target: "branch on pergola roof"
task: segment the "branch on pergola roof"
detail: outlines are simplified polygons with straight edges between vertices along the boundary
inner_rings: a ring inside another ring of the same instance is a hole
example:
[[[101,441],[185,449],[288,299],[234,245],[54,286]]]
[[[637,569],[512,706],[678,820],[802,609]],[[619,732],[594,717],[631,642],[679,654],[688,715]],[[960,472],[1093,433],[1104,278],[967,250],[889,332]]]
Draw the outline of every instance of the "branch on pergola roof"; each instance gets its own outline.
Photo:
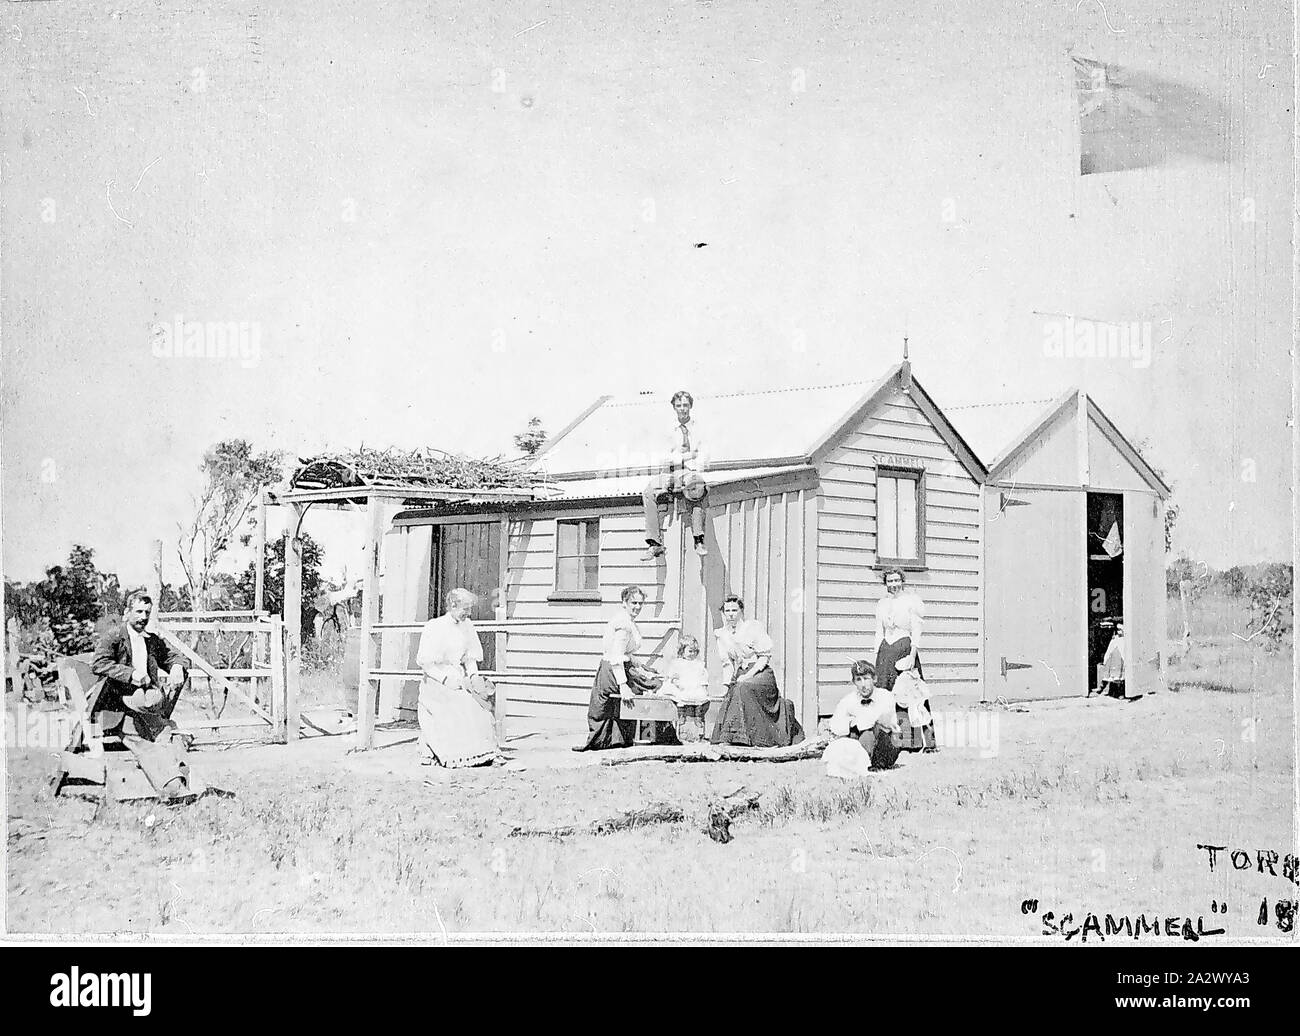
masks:
[[[393,447],[381,450],[364,447],[354,450],[323,454],[310,458],[299,458],[300,466],[289,481],[291,490],[375,487],[398,488],[444,487],[463,490],[526,489],[536,486],[541,480],[539,475],[524,468],[523,463],[498,456],[489,458],[472,458],[429,447],[405,450]]]

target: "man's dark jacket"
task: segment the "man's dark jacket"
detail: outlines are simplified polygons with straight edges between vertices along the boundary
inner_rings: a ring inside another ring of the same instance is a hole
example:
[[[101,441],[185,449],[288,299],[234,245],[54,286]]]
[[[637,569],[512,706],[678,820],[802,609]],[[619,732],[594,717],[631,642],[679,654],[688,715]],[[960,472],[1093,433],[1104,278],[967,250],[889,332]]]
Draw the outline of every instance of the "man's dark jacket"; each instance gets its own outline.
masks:
[[[94,676],[107,678],[95,710],[123,711],[122,697],[131,695],[136,689],[132,683],[134,672],[130,640],[125,623],[105,635],[98,644],[91,666]],[[152,686],[161,687],[160,674],[166,672],[181,659],[162,638],[147,630],[143,635],[147,652],[147,669]]]

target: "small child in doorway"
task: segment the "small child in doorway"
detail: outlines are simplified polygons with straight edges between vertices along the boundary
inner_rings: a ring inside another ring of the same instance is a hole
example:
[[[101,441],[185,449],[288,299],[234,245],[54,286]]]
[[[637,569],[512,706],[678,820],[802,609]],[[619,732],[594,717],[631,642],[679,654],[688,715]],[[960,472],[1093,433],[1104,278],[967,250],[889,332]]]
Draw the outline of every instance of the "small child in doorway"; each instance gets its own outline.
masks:
[[[681,638],[677,657],[668,664],[664,671],[665,683],[662,692],[672,698],[677,703],[681,717],[678,733],[682,742],[697,741],[704,735],[704,718],[709,706],[707,668],[700,656],[699,641],[693,636],[687,635]]]
[[[1116,698],[1126,698],[1124,629],[1122,621],[1115,624],[1114,634],[1109,642],[1102,661],[1102,670],[1099,691],[1100,695]]]

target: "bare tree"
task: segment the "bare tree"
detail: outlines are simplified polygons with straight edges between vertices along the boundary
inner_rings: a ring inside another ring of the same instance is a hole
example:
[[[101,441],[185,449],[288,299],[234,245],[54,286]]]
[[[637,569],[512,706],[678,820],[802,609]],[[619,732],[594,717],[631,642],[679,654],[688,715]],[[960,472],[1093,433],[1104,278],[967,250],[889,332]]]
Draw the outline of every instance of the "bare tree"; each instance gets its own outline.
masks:
[[[240,528],[254,520],[253,507],[261,490],[280,481],[282,455],[279,451],[255,453],[250,443],[241,438],[218,442],[206,452],[200,469],[204,476],[203,488],[195,498],[195,518],[187,525],[178,525],[177,555],[190,590],[194,609],[205,610],[210,606],[216,563]]]

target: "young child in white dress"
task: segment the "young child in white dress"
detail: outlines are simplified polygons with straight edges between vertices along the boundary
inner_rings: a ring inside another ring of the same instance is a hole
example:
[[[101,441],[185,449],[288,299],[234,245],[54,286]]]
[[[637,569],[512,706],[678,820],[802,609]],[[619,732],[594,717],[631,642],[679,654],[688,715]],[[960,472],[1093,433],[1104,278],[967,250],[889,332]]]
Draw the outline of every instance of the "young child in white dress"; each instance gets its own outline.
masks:
[[[681,717],[678,733],[682,741],[696,741],[703,736],[705,714],[709,706],[708,696],[708,675],[705,663],[700,657],[699,641],[693,636],[687,635],[681,638],[677,657],[667,664],[664,670],[665,684],[660,692],[670,697],[677,703]]]

